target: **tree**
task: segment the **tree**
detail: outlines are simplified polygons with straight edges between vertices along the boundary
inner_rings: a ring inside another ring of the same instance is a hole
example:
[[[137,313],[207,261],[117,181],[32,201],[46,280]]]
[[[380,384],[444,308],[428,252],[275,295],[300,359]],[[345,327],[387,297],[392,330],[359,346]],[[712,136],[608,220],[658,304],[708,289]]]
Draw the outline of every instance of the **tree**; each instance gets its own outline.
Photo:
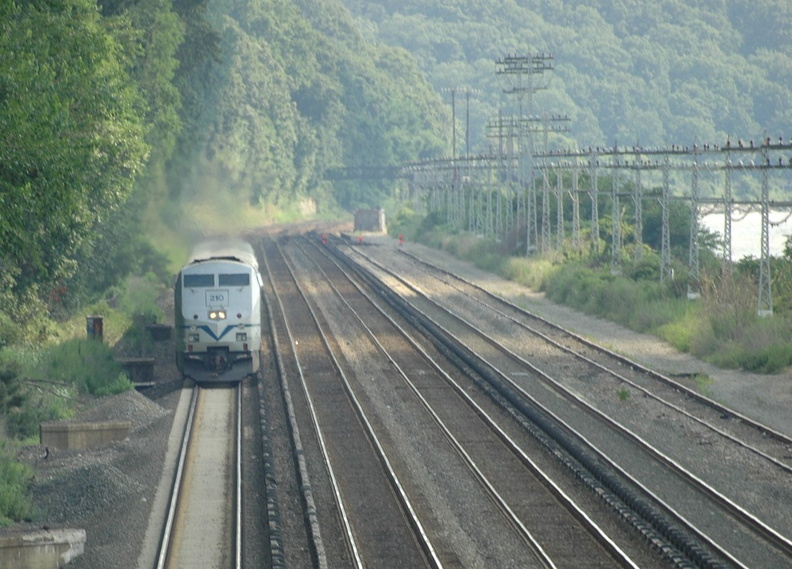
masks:
[[[138,97],[135,86],[119,61],[120,46],[105,29],[95,3],[90,0],[67,0],[51,3],[3,3],[0,14],[0,174],[0,253],[6,278],[2,285],[20,293],[37,288],[44,289],[75,272],[74,254],[89,236],[94,221],[119,207],[130,193],[135,179],[143,167],[148,149],[143,139],[145,131],[141,118],[142,100]]]

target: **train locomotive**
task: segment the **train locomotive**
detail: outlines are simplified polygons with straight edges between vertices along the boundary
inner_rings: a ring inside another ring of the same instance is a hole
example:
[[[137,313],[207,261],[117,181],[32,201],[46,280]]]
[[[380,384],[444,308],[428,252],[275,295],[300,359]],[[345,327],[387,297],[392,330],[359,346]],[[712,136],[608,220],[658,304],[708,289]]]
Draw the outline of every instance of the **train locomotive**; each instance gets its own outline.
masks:
[[[206,242],[194,248],[189,261],[179,272],[174,283],[174,300],[177,367],[184,377],[192,378],[196,383],[235,383],[258,372],[261,358],[261,294],[262,280],[255,255],[251,246],[244,242]]]

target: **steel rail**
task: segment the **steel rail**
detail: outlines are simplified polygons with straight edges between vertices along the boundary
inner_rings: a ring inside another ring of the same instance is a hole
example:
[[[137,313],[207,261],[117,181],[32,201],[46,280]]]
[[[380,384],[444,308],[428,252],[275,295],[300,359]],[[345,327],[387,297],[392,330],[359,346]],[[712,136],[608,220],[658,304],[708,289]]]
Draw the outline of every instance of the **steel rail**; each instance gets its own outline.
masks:
[[[156,569],[166,569],[169,565],[175,527],[175,519],[184,499],[184,479],[186,472],[186,462],[195,433],[195,415],[202,388],[195,384],[193,390],[184,431],[168,507],[157,558]],[[234,425],[233,429],[234,443],[233,447],[234,455],[233,492],[232,541],[229,545],[232,549],[230,557],[233,569],[242,569],[242,474],[241,469],[242,459],[241,454],[242,426],[242,382],[234,386],[236,396],[234,404]]]
[[[747,525],[753,528],[769,542],[788,554],[792,556],[792,540],[784,536],[692,473],[639,436],[609,417],[562,384],[520,356],[502,346],[497,342],[479,331],[471,324],[427,296],[400,276],[375,261],[369,261],[401,281],[417,294],[421,295],[425,300],[463,324],[490,343],[497,349],[508,355],[573,399],[590,413],[612,425],[620,432],[645,448],[659,460],[672,468],[720,503],[737,518]],[[527,397],[532,397],[515,383],[504,373],[498,370],[499,374]],[[496,365],[486,362],[491,368],[497,370]],[[439,328],[443,327],[436,323]]]
[[[243,521],[242,512],[242,490],[243,486],[242,473],[242,425],[243,421],[242,410],[242,402],[243,382],[238,382],[237,387],[236,407],[235,442],[235,487],[234,506],[235,510],[234,525],[234,569],[242,569],[242,545],[243,529],[242,525]]]
[[[569,347],[564,345],[538,330],[510,315],[484,302],[448,281],[435,277],[458,291],[467,297],[533,334],[558,349],[573,356],[606,373],[639,391],[644,395],[662,404],[747,450],[770,462],[785,471],[792,473],[792,466],[759,449],[747,442],[665,399],[614,370]],[[606,356],[615,358],[619,363],[626,364],[652,379],[658,379],[657,375],[663,376],[645,368],[613,352],[584,339],[574,333],[529,312],[491,293],[482,287],[426,262],[408,253],[403,253],[411,259],[428,266],[444,275],[449,276],[485,294],[496,302],[508,306],[527,318],[534,319],[551,328],[581,343],[586,347]],[[693,399],[723,414],[728,414],[765,434],[771,434],[766,426],[749,419],[701,395]],[[686,396],[691,396],[694,391],[668,378],[671,383],[659,380],[665,385],[681,389]],[[792,439],[776,432],[773,438],[792,445]],[[359,253],[371,261],[369,256]]]
[[[328,563],[319,524],[316,507],[312,494],[310,481],[298,427],[296,423],[296,414],[286,378],[281,351],[276,340],[275,344],[276,354],[289,416],[291,434],[298,464],[298,470],[301,481],[301,491],[308,510],[307,514],[312,543],[315,550],[317,563],[320,569],[327,569]],[[345,510],[342,505],[340,492],[334,472],[329,462],[329,457],[324,438],[318,427],[318,421],[312,401],[308,397],[309,411],[325,462],[336,502],[339,506],[340,515],[350,553],[358,568],[362,566],[356,542]],[[274,296],[281,314],[289,345],[294,346],[294,340],[278,290],[274,280],[272,271],[265,252],[263,258]],[[305,384],[302,368],[296,352],[292,349],[295,364],[303,390]],[[274,242],[277,253],[282,256],[281,248]],[[275,330],[275,325],[273,320],[273,334],[277,334]]]
[[[766,540],[788,554],[792,554],[792,542],[694,475],[673,460],[614,420],[599,411],[555,380],[516,354],[507,350],[491,339],[482,334],[469,324],[414,288],[401,277],[375,261],[369,261],[380,269],[402,282],[417,294],[485,339],[498,349],[514,358],[533,372],[551,383],[574,400],[585,409],[643,447],[658,460],[667,465],[712,498],[716,500],[733,515],[748,526],[752,527]],[[476,356],[533,405],[540,409],[560,425],[583,441],[605,461],[643,491],[675,517],[681,523],[725,558],[739,567],[746,567],[722,546],[714,541],[678,512],[609,458],[583,435],[546,408],[493,364],[480,357]],[[451,339],[456,336],[417,308],[413,308]]]
[[[439,365],[417,341],[373,300],[369,294],[329,255],[311,243],[314,248],[318,250],[337,266],[347,279],[358,291],[399,333],[425,360],[503,442],[510,450],[543,484],[575,518],[582,523],[601,545],[605,547],[618,561],[621,566],[637,569],[638,567],[588,515],[542,470],[474,399]],[[398,372],[404,383],[408,387],[442,431],[460,456],[464,459],[472,473],[476,476],[529,546],[536,549],[548,567],[556,567],[552,560],[483,473],[407,374],[392,357],[359,315],[332,283],[330,278],[317,263],[317,268],[321,271],[330,284],[336,295],[356,318],[378,348]]]
[[[534,319],[549,327],[553,328],[592,349],[610,357],[682,392],[686,395],[718,411],[755,428],[764,434],[792,447],[792,438],[770,427],[732,409],[668,377],[642,365],[618,353],[597,344],[579,335],[517,305],[491,292],[485,288],[424,260],[403,250],[399,252],[420,264],[460,281],[469,286],[476,289],[498,302],[524,315],[529,318]],[[359,251],[354,252],[368,258]]]
[[[377,435],[361,404],[355,395],[348,379],[329,344],[328,340],[316,314],[304,291],[297,280],[292,268],[286,260],[286,256],[278,244],[278,249],[281,253],[291,276],[312,317],[327,352],[343,384],[349,399],[352,404],[361,423],[365,428],[367,436],[379,459],[397,497],[410,524],[413,528],[430,565],[437,569],[442,569],[443,566],[419,518],[415,509],[388,458],[384,448]],[[307,386],[303,384],[306,395],[310,400]],[[327,466],[331,466],[328,455],[327,460]],[[311,404],[313,416],[313,404]]]
[[[165,569],[171,542],[173,526],[182,488],[183,477],[189,445],[192,433],[193,421],[197,405],[199,387],[194,385],[181,444],[167,511],[159,548],[159,553],[155,567],[157,569]]]

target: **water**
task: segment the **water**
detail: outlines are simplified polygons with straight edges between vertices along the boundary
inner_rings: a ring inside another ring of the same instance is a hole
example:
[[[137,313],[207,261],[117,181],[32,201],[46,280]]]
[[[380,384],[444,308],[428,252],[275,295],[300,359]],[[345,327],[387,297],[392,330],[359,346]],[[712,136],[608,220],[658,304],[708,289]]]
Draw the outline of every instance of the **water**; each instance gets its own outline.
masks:
[[[750,212],[743,218],[732,222],[732,248],[733,260],[737,261],[747,256],[760,257],[761,251],[761,212]],[[792,217],[786,219],[790,212],[771,212],[770,216],[769,243],[771,256],[782,256],[787,236],[792,235]],[[724,214],[708,214],[702,218],[701,222],[706,227],[722,236],[724,227]],[[773,224],[777,222],[782,222],[778,225]]]

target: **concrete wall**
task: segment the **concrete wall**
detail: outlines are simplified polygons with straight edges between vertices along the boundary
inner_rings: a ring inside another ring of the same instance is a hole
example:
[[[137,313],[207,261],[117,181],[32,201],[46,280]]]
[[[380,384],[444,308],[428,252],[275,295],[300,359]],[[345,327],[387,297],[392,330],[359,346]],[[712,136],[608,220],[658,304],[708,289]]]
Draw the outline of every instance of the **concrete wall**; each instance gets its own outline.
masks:
[[[118,421],[116,422],[77,423],[54,422],[42,423],[40,427],[40,438],[41,444],[48,447],[64,449],[82,449],[98,447],[113,441],[126,439],[132,424],[128,421]]]
[[[61,529],[57,530],[4,531],[0,533],[0,568],[29,569],[56,569],[64,566],[78,556],[83,554],[86,540],[86,532],[82,529]]]

